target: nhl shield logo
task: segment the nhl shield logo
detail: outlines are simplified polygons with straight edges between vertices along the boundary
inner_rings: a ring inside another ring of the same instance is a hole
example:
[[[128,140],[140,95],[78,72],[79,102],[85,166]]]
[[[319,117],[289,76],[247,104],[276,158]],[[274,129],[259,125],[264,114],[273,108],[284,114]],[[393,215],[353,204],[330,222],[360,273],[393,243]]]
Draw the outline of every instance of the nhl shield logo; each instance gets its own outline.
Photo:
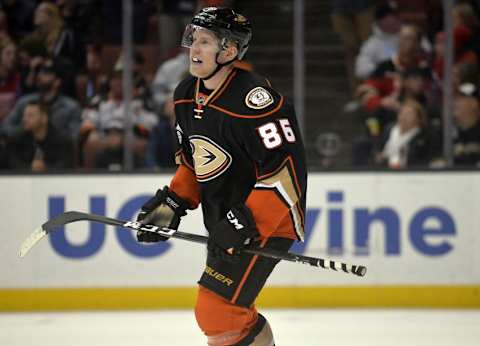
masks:
[[[265,88],[261,87],[257,87],[253,89],[246,95],[245,102],[248,107],[254,109],[263,109],[267,107],[272,104],[274,100],[272,96]]]

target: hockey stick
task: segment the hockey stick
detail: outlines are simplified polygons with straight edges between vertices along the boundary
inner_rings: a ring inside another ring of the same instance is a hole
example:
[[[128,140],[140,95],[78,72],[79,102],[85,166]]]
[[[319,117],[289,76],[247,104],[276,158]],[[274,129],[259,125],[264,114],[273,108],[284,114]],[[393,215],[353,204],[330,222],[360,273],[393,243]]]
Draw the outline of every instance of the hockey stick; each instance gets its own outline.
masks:
[[[173,229],[163,228],[153,225],[147,224],[143,224],[133,221],[124,221],[111,218],[100,215],[86,213],[75,211],[70,211],[59,215],[46,222],[38,228],[22,243],[20,251],[20,257],[24,257],[34,245],[47,235],[63,225],[79,221],[86,221],[97,222],[109,225],[138,230],[146,231],[156,233],[164,236],[181,239],[193,242],[207,244],[208,237],[200,235],[182,232]],[[353,265],[331,260],[300,255],[288,252],[284,253],[269,249],[259,249],[247,248],[241,251],[252,254],[282,260],[301,263],[336,271],[341,271],[363,277],[366,273],[367,269],[365,266]]]

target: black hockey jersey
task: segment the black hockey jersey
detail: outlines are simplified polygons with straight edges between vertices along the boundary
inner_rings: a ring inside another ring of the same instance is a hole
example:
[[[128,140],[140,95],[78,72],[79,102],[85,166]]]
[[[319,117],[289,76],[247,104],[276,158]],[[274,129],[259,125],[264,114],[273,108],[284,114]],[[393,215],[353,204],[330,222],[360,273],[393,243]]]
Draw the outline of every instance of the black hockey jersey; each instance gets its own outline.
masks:
[[[293,107],[284,97],[272,88],[267,80],[255,74],[235,67],[217,88],[207,95],[201,93],[201,79],[189,76],[179,84],[174,93],[174,98],[179,148],[176,154],[177,161],[180,165],[171,183],[172,190],[191,203],[193,209],[201,202],[206,229],[211,230],[218,221],[225,217],[230,208],[244,202],[251,210],[260,234],[265,237],[276,236],[303,240],[307,181],[304,148]]]

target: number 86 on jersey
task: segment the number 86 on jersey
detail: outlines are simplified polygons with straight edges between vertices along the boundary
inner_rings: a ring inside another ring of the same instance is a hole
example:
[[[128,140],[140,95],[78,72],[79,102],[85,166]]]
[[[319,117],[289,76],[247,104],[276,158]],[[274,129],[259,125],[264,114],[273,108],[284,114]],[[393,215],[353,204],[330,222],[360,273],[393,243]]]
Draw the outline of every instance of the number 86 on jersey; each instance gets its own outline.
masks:
[[[285,118],[281,119],[277,119],[276,121],[267,123],[257,128],[258,133],[262,139],[264,146],[268,149],[273,149],[279,147],[283,143],[283,139],[290,143],[294,143],[296,141],[296,137],[289,120]]]

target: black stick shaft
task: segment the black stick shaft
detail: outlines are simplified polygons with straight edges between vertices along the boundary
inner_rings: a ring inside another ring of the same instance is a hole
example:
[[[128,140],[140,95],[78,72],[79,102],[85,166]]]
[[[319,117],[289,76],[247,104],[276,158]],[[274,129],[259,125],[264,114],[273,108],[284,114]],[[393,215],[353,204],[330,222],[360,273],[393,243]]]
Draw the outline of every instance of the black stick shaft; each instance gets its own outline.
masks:
[[[48,221],[41,226],[48,233],[61,226],[72,222],[81,221],[90,221],[137,230],[141,229],[145,231],[153,232],[175,238],[203,244],[207,244],[208,237],[200,235],[173,230],[166,228],[162,228],[152,225],[144,225],[137,222],[119,220],[99,215],[74,211],[70,211],[62,214]],[[336,271],[341,271],[359,276],[364,276],[367,270],[365,266],[352,265],[341,262],[319,258],[300,255],[288,252],[284,253],[269,249],[250,249],[248,248],[243,250],[244,252],[257,255],[282,260],[306,264]]]

